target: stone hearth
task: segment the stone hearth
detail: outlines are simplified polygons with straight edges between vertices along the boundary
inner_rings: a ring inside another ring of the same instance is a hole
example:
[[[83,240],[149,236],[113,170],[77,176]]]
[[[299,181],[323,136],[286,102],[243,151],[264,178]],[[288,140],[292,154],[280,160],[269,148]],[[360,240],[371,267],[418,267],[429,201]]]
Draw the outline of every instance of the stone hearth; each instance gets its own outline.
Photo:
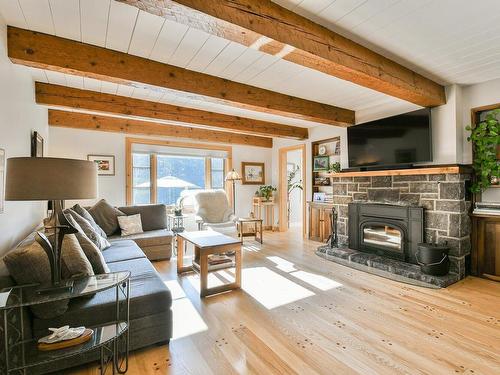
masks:
[[[388,176],[332,177],[333,203],[338,213],[337,224],[339,248],[347,248],[348,242],[348,204],[355,201],[417,206],[424,208],[424,233],[426,242],[430,242],[442,244],[446,242],[450,248],[450,272],[458,275],[458,279],[465,277],[466,260],[470,252],[470,241],[471,225],[469,216],[470,202],[466,187],[471,175],[464,173],[454,174],[400,175]]]

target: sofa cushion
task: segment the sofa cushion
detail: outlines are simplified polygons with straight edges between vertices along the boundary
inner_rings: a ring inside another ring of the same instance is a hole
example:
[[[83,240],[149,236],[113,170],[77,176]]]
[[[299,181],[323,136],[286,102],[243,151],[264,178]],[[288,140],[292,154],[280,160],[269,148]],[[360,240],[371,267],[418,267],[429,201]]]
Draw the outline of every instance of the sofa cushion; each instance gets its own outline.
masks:
[[[134,214],[136,215],[120,216],[117,217],[119,224],[121,232],[121,237],[137,234],[144,233],[142,225],[141,216],[140,214]]]
[[[91,264],[87,258],[79,242],[74,234],[69,234],[64,237],[62,245],[62,251],[61,268],[62,278],[66,279],[74,277],[82,277],[95,275]]]
[[[100,250],[103,250],[110,246],[110,244],[105,237],[101,236],[95,229],[88,220],[83,217],[73,210],[71,209],[67,209],[63,211],[66,218],[79,232],[83,232]],[[75,222],[79,225],[77,226],[73,223]],[[71,221],[70,217],[73,219]]]
[[[95,274],[109,273],[109,269],[105,261],[101,251],[97,248],[93,242],[85,236],[85,234],[79,232],[75,234],[78,241],[91,265],[93,269]]]
[[[87,220],[92,226],[99,235],[105,238],[107,237],[106,233],[103,231],[101,227],[97,224],[92,216],[87,210],[78,204],[75,204],[72,208],[73,212],[74,211]]]
[[[111,205],[105,200],[101,198],[101,200],[88,210],[88,211],[94,219],[97,224],[101,227],[108,236],[113,234],[118,231],[119,227],[117,216],[126,215],[125,213],[116,208]]]
[[[12,251],[11,251],[4,257],[4,261],[8,269],[11,276],[18,285],[31,284],[48,284],[51,280],[51,274],[49,261],[47,255],[41,246],[35,241],[21,245]],[[30,306],[35,316],[42,318],[52,318],[59,315],[64,314],[68,306],[68,300],[59,301]]]
[[[123,207],[119,207],[120,211],[127,215],[131,215],[140,214],[141,218],[143,231],[149,231],[167,228],[167,213],[166,206],[162,204],[150,204],[152,205],[131,206]]]
[[[102,252],[103,256],[107,264],[120,261],[143,258],[147,258],[143,252],[134,241],[130,240],[123,240],[119,241],[113,241],[112,246]]]
[[[113,243],[116,241],[125,239],[129,240],[133,240],[141,248],[145,247],[163,245],[168,245],[172,243],[173,236],[173,232],[165,229],[155,230],[149,231],[142,233],[128,236],[124,237],[118,236],[113,236],[109,237],[109,241]]]
[[[122,262],[111,263],[110,268],[114,271],[121,271],[130,270],[132,274],[130,280],[130,319],[133,320],[170,310],[172,302],[171,293],[147,259],[135,259]],[[63,316],[52,319],[34,319],[33,325],[35,337],[46,335],[49,327],[59,327],[64,325],[77,326],[91,326],[113,321],[116,317],[115,294],[115,288],[98,293],[91,298],[79,298],[71,300],[68,310]]]

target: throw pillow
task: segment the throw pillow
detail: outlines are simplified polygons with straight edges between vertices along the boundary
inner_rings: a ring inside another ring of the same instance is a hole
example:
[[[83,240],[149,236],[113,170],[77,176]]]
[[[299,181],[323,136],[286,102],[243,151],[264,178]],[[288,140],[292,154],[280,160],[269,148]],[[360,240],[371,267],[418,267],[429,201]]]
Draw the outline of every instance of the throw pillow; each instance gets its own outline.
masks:
[[[64,236],[62,247],[62,257],[61,261],[62,277],[63,279],[67,279],[75,277],[81,277],[94,275],[93,269],[83,250],[74,234],[70,234]]]
[[[63,211],[67,219],[68,214],[76,221],[85,234],[101,251],[111,246],[107,239],[103,237],[97,233],[91,224],[83,217],[71,209],[67,209]]]
[[[109,236],[113,234],[118,231],[119,227],[117,217],[125,215],[124,213],[111,205],[106,201],[106,200],[102,199],[98,202],[91,208],[88,211],[94,219],[97,224],[103,229],[105,233]]]
[[[142,223],[140,213],[135,215],[125,216],[119,216],[117,217],[121,231],[121,236],[126,236],[134,234],[143,233]]]
[[[20,246],[10,252],[4,257],[4,261],[10,274],[18,285],[33,284],[47,284],[51,282],[51,274],[49,261],[47,255],[41,246],[35,240],[33,242]],[[42,319],[50,319],[61,315],[65,313],[68,307],[69,300],[58,301],[30,306],[34,315]]]
[[[84,208],[78,204],[75,204],[72,208],[73,212],[74,211],[87,220],[92,226],[99,235],[105,238],[107,238],[106,234],[102,229],[95,221],[88,211]]]
[[[75,234],[78,241],[86,256],[90,263],[95,274],[101,274],[108,273],[111,271],[107,265],[101,252],[93,242],[83,233],[79,233]]]

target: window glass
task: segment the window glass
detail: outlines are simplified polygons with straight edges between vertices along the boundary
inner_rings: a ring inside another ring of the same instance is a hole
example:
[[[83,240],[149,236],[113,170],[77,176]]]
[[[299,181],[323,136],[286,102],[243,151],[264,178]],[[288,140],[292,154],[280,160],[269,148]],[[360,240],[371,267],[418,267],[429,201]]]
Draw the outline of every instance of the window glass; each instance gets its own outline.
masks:
[[[150,155],[146,154],[134,153],[132,158],[133,180],[133,204],[149,204],[151,199],[150,194],[150,175],[151,171],[150,164]]]
[[[220,158],[211,158],[210,162],[211,168],[211,188],[214,189],[223,189],[224,187],[224,159]]]
[[[175,205],[180,197],[182,192],[186,190],[205,189],[205,158],[201,157],[166,155],[157,155],[157,202],[169,205]]]

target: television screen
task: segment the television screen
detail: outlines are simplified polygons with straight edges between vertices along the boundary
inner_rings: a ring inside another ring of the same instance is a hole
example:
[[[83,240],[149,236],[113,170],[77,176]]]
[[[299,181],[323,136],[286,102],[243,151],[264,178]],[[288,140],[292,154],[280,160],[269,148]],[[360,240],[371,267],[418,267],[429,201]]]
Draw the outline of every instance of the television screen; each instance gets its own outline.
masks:
[[[349,167],[372,167],[398,165],[432,161],[431,122],[430,109],[426,108],[407,113],[349,127],[347,131],[348,137],[348,151]]]

